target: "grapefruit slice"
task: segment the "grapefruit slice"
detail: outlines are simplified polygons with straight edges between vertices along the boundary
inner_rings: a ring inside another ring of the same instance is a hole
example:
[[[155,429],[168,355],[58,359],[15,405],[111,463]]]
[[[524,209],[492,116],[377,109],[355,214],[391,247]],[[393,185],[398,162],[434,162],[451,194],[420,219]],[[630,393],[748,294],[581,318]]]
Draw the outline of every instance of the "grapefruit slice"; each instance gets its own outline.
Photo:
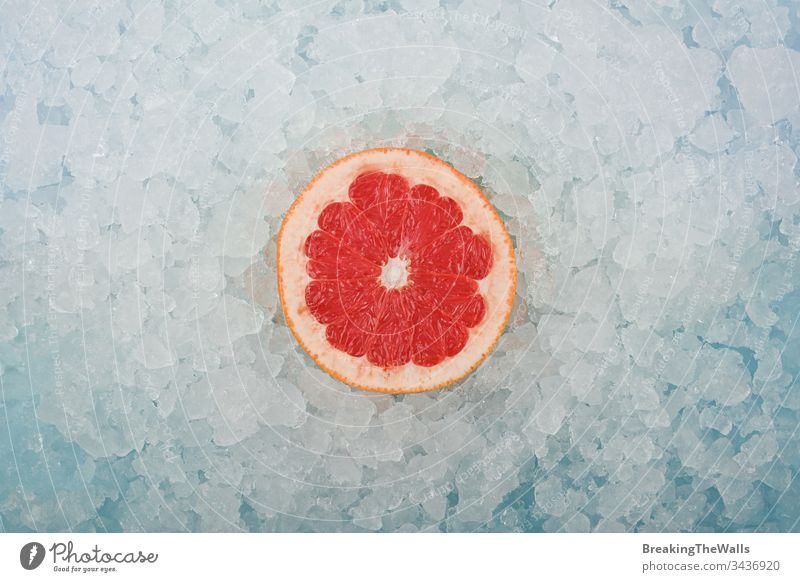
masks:
[[[490,202],[473,182],[435,156],[409,149],[388,148],[368,150],[347,156],[324,169],[297,198],[283,221],[277,244],[278,287],[285,318],[299,343],[319,366],[338,379],[354,387],[378,392],[401,393],[434,390],[458,381],[478,367],[494,347],[508,321],[516,288],[516,269],[513,247],[505,226]]]

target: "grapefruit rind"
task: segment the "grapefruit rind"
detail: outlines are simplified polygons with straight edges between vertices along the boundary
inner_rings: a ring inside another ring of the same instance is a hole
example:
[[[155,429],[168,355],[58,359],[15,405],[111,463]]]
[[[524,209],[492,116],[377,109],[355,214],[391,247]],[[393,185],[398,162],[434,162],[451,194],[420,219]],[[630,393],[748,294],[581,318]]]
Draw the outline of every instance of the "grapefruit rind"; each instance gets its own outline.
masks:
[[[277,246],[277,263],[279,296],[286,321],[300,345],[321,368],[337,379],[353,387],[369,391],[398,394],[432,391],[458,382],[476,369],[493,350],[508,322],[513,304],[517,279],[514,249],[504,224],[489,200],[471,180],[441,160],[425,152],[401,148],[381,148],[367,150],[346,156],[325,168],[311,181],[289,209],[280,229]],[[401,174],[412,184],[427,184],[457,201],[463,212],[463,224],[485,237],[491,243],[494,264],[488,276],[477,282],[487,306],[485,318],[470,330],[470,337],[464,349],[454,356],[432,367],[419,366],[411,362],[402,366],[382,368],[370,364],[365,357],[354,357],[331,346],[326,339],[325,326],[316,321],[305,303],[305,289],[311,279],[306,270],[305,239],[317,226],[317,219],[323,208],[333,201],[348,201],[348,187],[358,175],[372,171]]]

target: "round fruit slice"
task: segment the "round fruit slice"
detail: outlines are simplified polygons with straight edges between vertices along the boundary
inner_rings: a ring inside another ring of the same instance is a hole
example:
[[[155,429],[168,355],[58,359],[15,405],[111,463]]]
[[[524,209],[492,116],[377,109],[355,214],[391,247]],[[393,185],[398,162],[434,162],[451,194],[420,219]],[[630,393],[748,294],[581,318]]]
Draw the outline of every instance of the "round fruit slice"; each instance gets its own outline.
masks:
[[[389,148],[368,150],[345,157],[326,168],[311,182],[290,209],[279,232],[277,260],[279,293],[286,320],[300,344],[323,370],[354,387],[381,392],[401,393],[433,390],[458,381],[479,366],[494,347],[510,316],[516,284],[514,251],[508,233],[492,205],[474,183],[438,158],[415,150]]]

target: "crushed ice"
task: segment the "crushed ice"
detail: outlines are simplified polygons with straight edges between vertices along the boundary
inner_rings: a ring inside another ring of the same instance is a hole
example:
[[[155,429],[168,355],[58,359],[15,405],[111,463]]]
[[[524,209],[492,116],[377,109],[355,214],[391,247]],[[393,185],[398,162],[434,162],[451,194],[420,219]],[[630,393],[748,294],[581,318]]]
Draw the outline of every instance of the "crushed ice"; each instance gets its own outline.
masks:
[[[778,0],[659,1],[502,3],[495,0],[297,3],[244,1],[226,9],[210,0],[167,4],[137,0],[93,6],[45,2],[5,7],[0,36],[5,71],[0,82],[0,530],[380,530],[510,531],[797,530],[799,526],[800,310],[800,197],[798,193],[800,29],[799,4]],[[431,150],[480,183],[508,223],[519,257],[519,286],[512,320],[494,355],[459,387],[430,394],[394,397],[353,392],[314,366],[290,336],[276,300],[275,238],[284,211],[315,171],[349,152],[388,144]]]

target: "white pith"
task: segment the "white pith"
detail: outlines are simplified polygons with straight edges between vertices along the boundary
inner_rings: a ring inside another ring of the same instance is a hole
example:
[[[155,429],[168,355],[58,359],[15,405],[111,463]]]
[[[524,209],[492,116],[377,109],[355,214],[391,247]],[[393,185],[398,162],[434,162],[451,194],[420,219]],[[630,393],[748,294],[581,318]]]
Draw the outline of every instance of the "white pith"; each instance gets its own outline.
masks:
[[[278,241],[279,267],[279,282],[285,315],[298,340],[320,366],[349,384],[365,389],[390,392],[412,392],[434,389],[453,382],[473,370],[490,352],[507,321],[515,293],[516,271],[513,248],[503,223],[489,202],[475,185],[447,166],[413,150],[389,149],[367,151],[329,166],[308,188],[290,210]],[[317,322],[305,303],[305,289],[311,279],[306,272],[307,259],[303,249],[306,237],[317,228],[317,218],[324,207],[333,201],[348,201],[348,187],[357,176],[370,170],[403,175],[411,185],[426,184],[436,188],[442,196],[449,196],[459,203],[464,217],[462,223],[488,239],[493,249],[493,266],[488,276],[477,282],[486,304],[486,314],[482,322],[470,330],[470,339],[462,351],[432,368],[409,363],[399,367],[383,368],[370,364],[365,357],[353,357],[331,346],[325,336],[325,326]]]
[[[404,287],[407,283],[408,279],[410,262],[407,258],[399,257],[392,257],[383,265],[380,279],[383,286],[388,289],[398,289]]]

